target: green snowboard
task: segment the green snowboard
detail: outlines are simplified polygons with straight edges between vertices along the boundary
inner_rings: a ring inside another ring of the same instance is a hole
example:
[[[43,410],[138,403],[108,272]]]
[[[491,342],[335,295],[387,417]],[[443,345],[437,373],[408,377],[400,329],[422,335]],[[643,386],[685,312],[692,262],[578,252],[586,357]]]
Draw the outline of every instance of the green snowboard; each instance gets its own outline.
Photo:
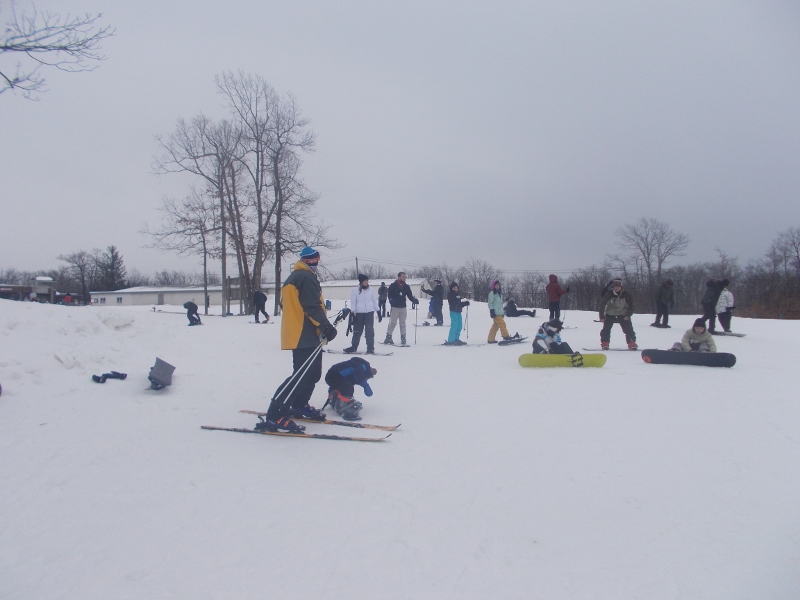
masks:
[[[587,354],[575,353],[574,355],[562,354],[536,354],[528,353],[520,356],[518,360],[520,366],[525,367],[602,367],[606,361],[606,354]]]

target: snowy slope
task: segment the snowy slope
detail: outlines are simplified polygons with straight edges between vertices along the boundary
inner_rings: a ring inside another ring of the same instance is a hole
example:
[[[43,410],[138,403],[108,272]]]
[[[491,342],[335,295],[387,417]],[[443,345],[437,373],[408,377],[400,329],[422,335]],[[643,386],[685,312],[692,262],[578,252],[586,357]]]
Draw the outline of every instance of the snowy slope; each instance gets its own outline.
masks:
[[[485,305],[473,304],[468,318],[470,347],[440,347],[448,328],[408,327],[413,346],[370,361],[379,371],[362,414],[366,422],[403,425],[386,443],[370,444],[294,439],[200,430],[202,424],[251,428],[256,420],[238,409],[265,409],[276,386],[291,372],[291,353],[279,351],[279,325],[252,325],[246,317],[206,317],[202,327],[188,327],[180,309],[73,308],[0,301],[0,599],[14,599],[427,598],[648,599],[794,599],[800,597],[800,407],[795,393],[800,322],[734,320],[734,329],[749,334],[746,338],[717,338],[719,349],[738,355],[733,369],[646,365],[636,352],[612,352],[602,369],[521,369],[515,359],[530,346],[482,346],[490,324]],[[640,347],[670,347],[695,317],[672,317],[672,330],[651,329],[649,315],[634,316]],[[599,328],[594,313],[570,313],[564,337],[574,348],[597,345]],[[146,376],[157,355],[177,367],[173,386],[161,392],[149,391]],[[531,335],[543,318],[508,319],[511,330]],[[129,372],[128,380],[94,384],[90,375],[111,370]],[[358,430],[310,424],[309,430],[340,434]],[[342,326],[332,348],[343,348],[349,341]],[[324,403],[324,384],[317,387],[312,404]],[[325,368],[346,357],[326,354]],[[616,328],[611,345],[623,344],[622,331]],[[386,320],[375,329],[382,339]]]

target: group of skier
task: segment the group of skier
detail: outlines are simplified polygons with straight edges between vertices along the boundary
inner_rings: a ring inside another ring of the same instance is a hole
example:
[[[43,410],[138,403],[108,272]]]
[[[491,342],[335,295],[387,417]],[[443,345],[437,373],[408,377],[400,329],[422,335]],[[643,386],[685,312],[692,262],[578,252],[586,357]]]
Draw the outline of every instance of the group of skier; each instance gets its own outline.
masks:
[[[322,377],[322,346],[337,336],[336,326],[328,320],[316,270],[320,260],[319,251],[307,246],[302,251],[282,289],[281,348],[293,351],[293,373],[276,390],[264,419],[256,428],[260,430],[298,432],[306,429],[292,419],[323,420],[325,414],[309,404],[315,385]],[[406,274],[402,271],[388,287],[382,282],[377,299],[366,275],[358,275],[358,286],[351,291],[352,344],[343,350],[348,354],[357,353],[362,335],[366,338],[366,355],[374,354],[374,318],[384,319],[386,299],[390,306],[390,320],[383,344],[393,345],[393,331],[399,324],[401,345],[407,345],[406,326],[408,302],[413,310],[419,303],[406,281]],[[329,404],[344,420],[359,420],[362,404],[353,398],[355,386],[361,386],[368,397],[373,394],[368,382],[378,372],[362,357],[354,356],[330,367],[324,379],[328,386],[328,397],[323,409]],[[728,280],[711,280],[703,300],[704,314],[672,349],[679,351],[717,352],[712,335],[717,315],[725,331],[730,331],[730,315],[734,306]],[[634,312],[634,297],[624,287],[622,279],[614,278],[605,289],[600,302],[599,321],[603,324],[600,334],[602,350],[608,349],[613,325],[618,322],[624,332],[628,348],[634,350],[638,348],[631,318]],[[538,328],[532,347],[533,354],[573,354],[572,348],[561,339],[560,298],[570,290],[561,288],[555,275],[550,275],[548,287],[549,319]],[[422,291],[431,296],[429,311],[437,326],[443,326],[442,309],[446,298],[450,314],[450,328],[445,345],[461,345],[462,312],[471,302],[461,297],[458,282],[451,282],[446,297],[441,280],[433,279],[431,289],[422,287]],[[521,339],[519,334],[510,335],[504,316],[535,316],[535,311],[519,311],[512,297],[504,306],[501,281],[494,280],[488,296],[489,315],[492,321],[486,342],[497,343],[497,332],[506,342]],[[668,327],[669,310],[674,306],[673,282],[667,279],[656,293],[657,318],[653,326]],[[255,307],[270,320],[259,301]]]

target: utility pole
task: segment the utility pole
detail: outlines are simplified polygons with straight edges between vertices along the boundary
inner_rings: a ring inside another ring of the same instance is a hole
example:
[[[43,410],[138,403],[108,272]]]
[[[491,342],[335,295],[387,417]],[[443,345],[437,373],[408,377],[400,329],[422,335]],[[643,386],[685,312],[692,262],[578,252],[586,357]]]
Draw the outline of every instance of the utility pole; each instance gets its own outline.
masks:
[[[356,265],[356,273],[358,276],[359,272],[358,262],[358,258],[356,255],[355,259]]]

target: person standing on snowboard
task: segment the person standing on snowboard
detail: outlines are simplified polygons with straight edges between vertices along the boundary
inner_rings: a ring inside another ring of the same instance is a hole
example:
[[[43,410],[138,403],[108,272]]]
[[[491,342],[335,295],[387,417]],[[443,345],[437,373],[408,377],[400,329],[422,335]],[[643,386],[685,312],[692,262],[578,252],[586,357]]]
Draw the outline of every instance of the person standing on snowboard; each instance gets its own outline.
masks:
[[[255,317],[255,323],[259,323],[259,313],[263,314],[266,323],[268,323],[270,319],[269,315],[266,311],[267,296],[260,289],[256,289],[253,294],[253,301]]]
[[[712,279],[706,282],[706,290],[701,301],[701,305],[703,309],[703,313],[702,318],[708,322],[708,330],[711,334],[715,334],[716,320],[716,306],[723,288],[720,281]]]
[[[625,334],[629,350],[637,350],[636,337],[631,320],[634,309],[634,298],[627,290],[624,290],[621,278],[615,278],[612,287],[602,298],[599,311],[599,320],[604,324],[600,334],[602,350],[608,350],[610,342],[610,335],[613,324],[619,323]]]
[[[560,305],[560,297],[569,292],[569,287],[562,289],[555,274],[549,274],[549,282],[545,288],[548,297],[549,307],[549,319],[560,319],[560,314],[561,310]]]
[[[655,322],[651,326],[662,328],[671,328],[668,324],[670,309],[674,308],[675,300],[675,296],[673,286],[674,284],[672,279],[667,279],[661,285],[656,292],[654,298],[657,310]]]
[[[487,342],[490,344],[497,343],[496,336],[498,329],[505,341],[520,337],[516,332],[512,339],[507,329],[503,314],[503,302],[501,285],[499,280],[493,280],[487,302],[491,317],[493,322],[489,332]]]
[[[370,289],[368,276],[359,273],[358,277],[359,285],[351,291],[351,309],[353,316],[353,334],[351,346],[344,349],[345,354],[356,353],[363,332],[365,336],[367,348],[365,354],[374,354],[374,316],[378,311],[378,321],[382,319],[374,292]]]
[[[722,327],[724,332],[731,333],[731,328],[732,311],[735,307],[733,294],[728,290],[728,286],[730,283],[728,279],[724,279],[719,282],[722,289],[715,308],[720,324]]]

